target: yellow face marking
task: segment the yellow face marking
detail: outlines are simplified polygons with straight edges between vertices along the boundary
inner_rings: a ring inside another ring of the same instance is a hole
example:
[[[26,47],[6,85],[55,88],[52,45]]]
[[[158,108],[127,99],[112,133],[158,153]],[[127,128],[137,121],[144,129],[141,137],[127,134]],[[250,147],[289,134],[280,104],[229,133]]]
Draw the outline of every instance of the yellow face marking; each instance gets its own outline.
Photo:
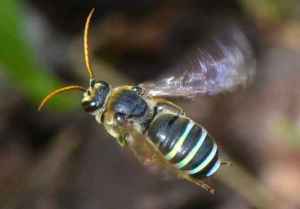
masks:
[[[194,122],[190,121],[186,127],[184,132],[178,140],[172,150],[164,157],[168,160],[170,160],[175,157],[176,153],[180,150],[190,131],[193,127],[194,126]]]

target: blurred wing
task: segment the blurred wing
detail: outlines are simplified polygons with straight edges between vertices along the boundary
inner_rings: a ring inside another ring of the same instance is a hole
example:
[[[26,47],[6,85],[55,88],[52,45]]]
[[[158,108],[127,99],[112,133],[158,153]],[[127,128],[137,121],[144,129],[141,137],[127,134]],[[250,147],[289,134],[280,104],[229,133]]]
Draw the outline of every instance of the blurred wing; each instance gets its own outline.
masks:
[[[166,178],[171,178],[175,173],[176,175],[176,171],[169,163],[163,156],[147,138],[146,136],[140,134],[133,130],[133,131],[130,132],[131,134],[128,139],[128,144],[130,149],[134,154],[137,159],[152,173],[160,174]]]
[[[240,85],[245,85],[254,76],[255,70],[255,60],[248,39],[240,29],[236,26],[231,26],[212,40],[206,47],[196,49],[183,63],[176,66],[170,70],[170,74],[164,76],[156,81],[152,81],[140,84],[141,87],[145,89],[145,93],[150,96],[159,97],[194,97],[200,95],[213,95],[225,91],[231,90]]]
[[[155,148],[155,147],[150,144],[146,138],[147,137],[142,135],[135,132],[131,132],[131,136],[130,134],[128,141],[129,143],[129,147],[131,150],[135,155],[140,162],[146,166],[153,166],[161,168],[164,167],[165,162],[164,158],[160,156],[160,154]]]

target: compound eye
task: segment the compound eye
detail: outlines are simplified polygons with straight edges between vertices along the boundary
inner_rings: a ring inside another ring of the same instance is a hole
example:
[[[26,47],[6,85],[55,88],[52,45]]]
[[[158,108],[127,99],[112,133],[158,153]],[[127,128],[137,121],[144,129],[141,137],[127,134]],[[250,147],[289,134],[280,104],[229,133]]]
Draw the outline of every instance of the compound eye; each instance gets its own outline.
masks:
[[[125,122],[126,119],[126,115],[123,113],[116,113],[115,116],[116,121],[121,124]]]
[[[86,102],[82,102],[82,106],[85,112],[91,113],[97,110],[98,106],[96,102],[94,101],[84,101]]]

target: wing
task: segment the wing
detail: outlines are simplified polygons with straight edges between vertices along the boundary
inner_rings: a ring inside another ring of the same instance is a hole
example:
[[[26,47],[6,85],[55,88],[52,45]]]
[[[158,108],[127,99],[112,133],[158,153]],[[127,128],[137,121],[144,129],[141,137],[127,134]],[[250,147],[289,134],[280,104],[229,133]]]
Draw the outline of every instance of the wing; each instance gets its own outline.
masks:
[[[130,149],[134,154],[137,159],[147,168],[150,172],[163,174],[163,175],[168,177],[172,175],[172,173],[174,173],[173,167],[170,166],[170,165],[161,154],[155,147],[147,138],[146,136],[140,134],[133,130],[129,132],[131,133],[128,137],[128,144]]]
[[[156,81],[152,81],[140,84],[140,87],[144,88],[147,95],[157,97],[194,97],[200,95],[213,95],[225,91],[231,90],[240,85],[245,85],[253,76],[255,72],[255,60],[248,39],[240,29],[236,26],[229,26],[226,30],[215,37],[204,47],[198,48],[191,53],[184,62],[179,64],[170,70],[169,74],[163,76]]]

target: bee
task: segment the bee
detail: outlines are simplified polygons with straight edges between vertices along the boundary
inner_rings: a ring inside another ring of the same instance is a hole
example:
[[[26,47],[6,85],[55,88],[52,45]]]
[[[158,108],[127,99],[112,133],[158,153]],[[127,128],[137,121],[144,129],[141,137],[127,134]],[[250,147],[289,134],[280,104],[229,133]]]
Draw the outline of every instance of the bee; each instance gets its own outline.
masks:
[[[68,86],[55,90],[43,99],[38,109],[41,110],[52,97],[66,91],[77,90],[84,92],[81,102],[84,111],[94,116],[97,122],[103,125],[109,134],[123,147],[129,147],[140,161],[148,165],[154,165],[172,172],[179,177],[200,186],[209,192],[214,193],[214,189],[203,181],[204,178],[211,176],[217,172],[222,164],[227,164],[220,159],[218,147],[215,141],[206,129],[186,115],[182,109],[165,97],[192,97],[205,94],[212,95],[225,90],[230,90],[237,86],[246,82],[253,75],[253,69],[245,69],[243,64],[252,61],[246,38],[237,30],[229,34],[227,42],[232,41],[226,45],[219,41],[214,42],[215,46],[219,53],[218,57],[214,57],[207,51],[198,51],[201,56],[182,66],[177,66],[178,70],[184,68],[184,72],[180,71],[177,75],[167,76],[154,82],[148,82],[137,85],[127,85],[113,88],[108,82],[96,80],[89,61],[88,36],[90,22],[94,9],[88,15],[85,25],[83,42],[84,48],[84,57],[87,71],[90,79],[88,89],[78,85]]]

